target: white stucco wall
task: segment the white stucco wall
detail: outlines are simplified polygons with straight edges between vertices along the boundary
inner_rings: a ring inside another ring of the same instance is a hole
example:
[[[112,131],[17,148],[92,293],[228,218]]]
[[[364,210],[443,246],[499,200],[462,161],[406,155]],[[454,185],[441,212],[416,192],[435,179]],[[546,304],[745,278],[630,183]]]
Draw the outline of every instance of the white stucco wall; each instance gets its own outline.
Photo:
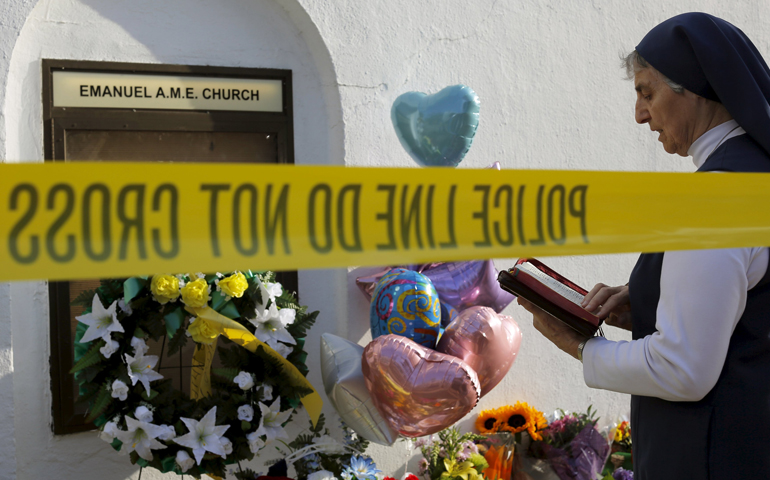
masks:
[[[618,52],[632,48],[653,25],[680,12],[698,10],[716,14],[740,26],[768,58],[770,54],[769,4],[764,0],[725,4],[717,1],[592,1],[435,0],[420,2],[405,0],[283,0],[169,1],[133,0],[9,0],[0,4],[0,157],[11,161],[40,161],[42,157],[41,58],[282,68],[294,71],[295,146],[297,163],[416,167],[393,134],[389,112],[395,97],[411,89],[431,93],[458,82],[471,86],[481,98],[481,121],[474,143],[461,168],[481,168],[499,160],[504,168],[676,171],[692,171],[690,160],[666,155],[653,134],[633,122],[634,91],[618,70]],[[51,433],[47,291],[43,282],[0,284],[0,479],[67,479],[136,478],[139,471],[90,433],[57,437]],[[558,408],[583,409],[590,404],[608,418],[628,411],[628,396],[589,389],[583,384],[580,365],[548,343],[531,327],[531,317],[515,305],[505,311],[518,320],[525,336],[519,356],[508,377],[461,424],[468,429],[479,410],[523,400],[548,412]],[[368,306],[354,285],[355,278],[373,269],[346,269],[300,272],[301,302],[322,312],[307,344],[311,359],[317,358],[320,333],[333,332],[365,345],[368,340]],[[547,262],[582,285],[626,283],[634,255],[552,258]],[[370,452],[384,472],[399,477],[410,455],[400,442],[393,447],[372,447]],[[313,367],[309,379],[322,391],[319,370]],[[514,262],[509,259],[495,262],[501,270]],[[611,331],[610,339],[628,338]],[[146,471],[142,478],[160,478]]]

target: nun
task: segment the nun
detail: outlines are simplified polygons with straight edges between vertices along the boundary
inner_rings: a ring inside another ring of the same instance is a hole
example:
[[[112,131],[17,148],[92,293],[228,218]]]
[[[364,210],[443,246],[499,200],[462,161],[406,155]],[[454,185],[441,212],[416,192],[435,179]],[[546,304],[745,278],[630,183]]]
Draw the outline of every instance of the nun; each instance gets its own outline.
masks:
[[[584,338],[525,300],[518,301],[534,316],[534,326],[561,349],[583,362],[584,380],[588,386],[631,394],[631,421],[635,479],[640,480],[689,479],[693,480],[770,479],[770,277],[767,246],[748,248],[662,252],[641,255],[626,286],[596,285],[582,303],[585,309],[597,312],[610,325],[631,330],[633,341],[611,341],[602,337]],[[667,153],[691,157],[698,172],[770,172],[770,69],[745,33],[726,21],[704,13],[687,13],[668,19],[651,30],[624,61],[637,94],[635,121],[651,128]]]

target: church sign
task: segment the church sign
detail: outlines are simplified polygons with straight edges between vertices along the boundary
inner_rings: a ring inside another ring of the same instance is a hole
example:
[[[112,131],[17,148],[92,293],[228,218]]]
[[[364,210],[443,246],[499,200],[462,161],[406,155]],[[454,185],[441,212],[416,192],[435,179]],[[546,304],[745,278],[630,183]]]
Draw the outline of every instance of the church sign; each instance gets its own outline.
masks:
[[[283,85],[281,80],[236,78],[100,73],[75,71],[53,71],[53,107],[109,108],[244,111],[259,112],[283,112]]]

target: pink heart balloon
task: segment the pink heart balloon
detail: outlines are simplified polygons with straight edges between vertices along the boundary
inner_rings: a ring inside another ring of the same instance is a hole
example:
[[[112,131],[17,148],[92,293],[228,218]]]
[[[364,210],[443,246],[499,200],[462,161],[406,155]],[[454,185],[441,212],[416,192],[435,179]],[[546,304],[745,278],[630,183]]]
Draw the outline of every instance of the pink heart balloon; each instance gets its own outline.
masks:
[[[437,351],[462,359],[478,374],[482,397],[494,388],[505,376],[514,362],[521,343],[521,331],[513,318],[497,314],[492,308],[477,306],[464,309],[454,321],[447,326],[436,348]]]
[[[418,437],[438,432],[452,425],[472,410],[479,398],[479,384],[477,375],[467,364],[458,358],[440,353],[420,345],[406,337],[390,334],[378,337],[365,347],[362,359],[362,371],[374,405],[393,430],[406,437]]]

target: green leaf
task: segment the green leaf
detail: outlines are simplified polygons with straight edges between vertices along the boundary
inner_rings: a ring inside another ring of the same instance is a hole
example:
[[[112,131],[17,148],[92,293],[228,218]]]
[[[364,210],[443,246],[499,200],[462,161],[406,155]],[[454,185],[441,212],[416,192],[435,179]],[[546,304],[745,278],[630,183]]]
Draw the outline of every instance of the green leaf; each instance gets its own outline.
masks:
[[[178,328],[175,335],[170,339],[169,346],[168,355],[171,356],[175,354],[181,350],[186,344],[188,340],[185,329],[181,328]]]
[[[240,314],[232,301],[228,301],[228,302],[224,304],[220,310],[218,310],[221,314],[227,317],[232,319],[239,318]]]
[[[241,423],[241,427],[244,432],[245,432],[251,429],[251,423],[246,421],[242,421]]]
[[[217,311],[219,311],[222,306],[225,302],[225,298],[220,291],[214,291],[211,296],[211,304],[213,309]]]
[[[217,375],[226,379],[230,381],[231,383],[234,379],[239,373],[241,371],[237,368],[212,368],[211,370],[213,374]]]
[[[124,302],[127,304],[134,298],[139,294],[146,284],[146,280],[137,277],[127,278],[123,284]]]
[[[245,469],[233,472],[233,475],[239,480],[251,480],[260,476],[256,472],[250,469]]]
[[[156,390],[150,390],[150,395],[148,396],[146,392],[146,390],[142,390],[141,397],[147,401],[151,401],[156,397],[158,396],[159,392]]]
[[[111,445],[115,450],[119,452],[122,446],[122,441],[117,438],[116,438],[112,441]]]
[[[184,309],[180,306],[164,316],[164,320],[166,328],[167,336],[171,340],[175,334],[182,324],[185,318],[185,313]]]
[[[95,294],[95,290],[85,290],[78,295],[75,299],[70,302],[70,305],[75,306],[81,306],[89,308],[93,305],[92,304],[93,298]]]
[[[80,343],[80,341],[84,335],[88,328],[88,326],[80,322],[77,323],[76,330],[74,346],[74,361],[77,362],[91,347],[91,343]]]
[[[317,316],[320,312],[316,311],[306,315],[302,318],[297,319],[293,324],[288,326],[287,330],[293,337],[298,338],[303,338],[307,336],[307,330],[309,330],[315,322]]]
[[[315,427],[311,427],[311,431],[315,432],[313,433],[321,434],[324,428],[325,424],[325,418],[323,414],[323,412],[319,417],[319,418]]]
[[[161,473],[173,472],[177,472],[176,456],[168,456],[161,461],[161,467],[162,465]],[[181,473],[181,471],[178,472]]]
[[[84,354],[68,373],[73,374],[86,368],[98,364],[105,359],[99,350],[105,343],[101,340],[97,342],[94,342],[88,352]]]
[[[489,467],[489,465],[484,456],[477,454],[472,454],[469,458],[475,469],[480,472]]]
[[[91,409],[85,421],[89,423],[101,415],[113,401],[111,394],[111,390],[109,386],[109,381],[100,390],[100,391],[91,407]]]

